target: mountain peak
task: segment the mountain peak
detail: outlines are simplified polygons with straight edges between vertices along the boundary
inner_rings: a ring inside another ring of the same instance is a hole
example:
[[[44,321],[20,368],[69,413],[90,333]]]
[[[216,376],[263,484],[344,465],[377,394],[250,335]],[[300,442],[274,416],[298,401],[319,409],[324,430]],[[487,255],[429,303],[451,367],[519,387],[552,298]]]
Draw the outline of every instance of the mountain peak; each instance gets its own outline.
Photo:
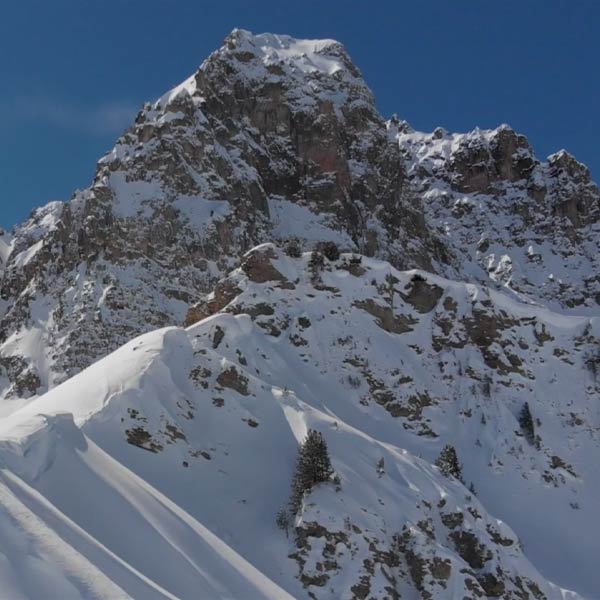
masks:
[[[287,35],[268,33],[254,34],[244,29],[234,29],[225,39],[222,46],[208,57],[194,74],[164,94],[152,105],[151,109],[160,111],[174,104],[178,107],[182,95],[202,100],[213,93],[219,96],[228,88],[251,85],[255,94],[258,84],[261,93],[270,93],[271,87],[280,86],[293,105],[302,110],[314,108],[314,99],[319,98],[335,105],[343,104],[350,97],[359,97],[374,109],[373,94],[364,81],[361,73],[352,61],[345,48],[340,42],[332,39],[297,39]]]
[[[253,57],[260,59],[267,67],[284,63],[294,67],[305,73],[319,72],[331,75],[344,68],[349,59],[345,49],[341,43],[331,39],[297,39],[290,36],[270,33],[254,34],[244,29],[234,29],[225,40],[224,49],[235,52],[239,58],[239,53],[244,53],[246,59]]]

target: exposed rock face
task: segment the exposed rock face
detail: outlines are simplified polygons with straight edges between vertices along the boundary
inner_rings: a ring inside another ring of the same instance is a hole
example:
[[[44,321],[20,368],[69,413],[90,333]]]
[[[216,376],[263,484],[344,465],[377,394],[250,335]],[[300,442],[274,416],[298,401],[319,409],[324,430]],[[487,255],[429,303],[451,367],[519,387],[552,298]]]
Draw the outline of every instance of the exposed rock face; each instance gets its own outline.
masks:
[[[97,180],[111,183],[118,174],[126,173],[127,182],[152,180],[174,197],[191,197],[196,205],[199,197],[227,203],[228,212],[221,236],[212,249],[215,256],[245,248],[266,237],[290,236],[287,219],[319,221],[323,230],[331,229],[341,233],[322,231],[319,235],[345,236],[347,244],[369,254],[394,255],[395,259],[429,265],[431,252],[425,245],[428,240],[424,219],[413,197],[408,197],[398,149],[376,109],[372,95],[341,45],[333,40],[299,41],[283,36],[264,35],[254,36],[238,29],[228,37],[223,48],[211,55],[194,76],[140,112],[134,126],[101,162]],[[398,239],[422,239],[413,249],[401,246]],[[299,237],[311,235],[305,224],[300,223]],[[155,197],[139,204],[155,204]]]
[[[489,131],[476,130],[467,134],[449,134],[442,130],[427,134],[412,131],[407,125],[392,122],[389,129],[395,133],[405,157],[405,166],[412,186],[421,191],[428,226],[438,231],[442,239],[452,250],[452,266],[442,271],[460,279],[467,278],[504,288],[522,300],[544,304],[560,311],[570,311],[579,314],[598,314],[600,298],[600,256],[597,250],[600,243],[600,192],[591,179],[589,170],[566,152],[561,151],[542,162],[536,158],[525,137],[505,126]]]
[[[478,136],[468,137],[462,140],[449,162],[448,166],[451,174],[451,182],[458,191],[465,193],[473,192],[486,193],[494,193],[497,186],[504,182],[513,183],[526,178],[530,175],[535,163],[532,155],[532,151],[525,136],[517,134],[509,128],[499,128],[495,135],[491,136],[489,140],[484,136]]]

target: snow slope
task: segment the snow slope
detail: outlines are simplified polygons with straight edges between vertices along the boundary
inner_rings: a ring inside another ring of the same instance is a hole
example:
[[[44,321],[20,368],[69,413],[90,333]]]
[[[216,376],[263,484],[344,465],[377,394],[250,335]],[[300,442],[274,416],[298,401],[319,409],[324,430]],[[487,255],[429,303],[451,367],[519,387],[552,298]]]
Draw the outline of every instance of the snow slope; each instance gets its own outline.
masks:
[[[599,551],[595,499],[599,493],[593,457],[598,445],[597,384],[587,365],[598,341],[598,320],[562,316],[512,301],[502,294],[415,271],[400,272],[383,262],[348,254],[332,261],[309,253],[293,259],[271,245],[262,245],[245,256],[243,264],[192,312],[205,317],[186,329],[171,327],[144,335],[0,421],[1,504],[0,580],[13,598],[40,598],[50,588],[65,598],[367,598],[583,598],[593,598],[600,587],[594,560]],[[287,535],[275,526],[275,514],[287,502],[297,449],[310,427],[324,432],[339,483],[321,484],[308,496]],[[445,443],[454,443],[463,464],[465,485],[444,475],[431,464]],[[539,448],[527,443],[515,417],[526,400],[536,420]]]

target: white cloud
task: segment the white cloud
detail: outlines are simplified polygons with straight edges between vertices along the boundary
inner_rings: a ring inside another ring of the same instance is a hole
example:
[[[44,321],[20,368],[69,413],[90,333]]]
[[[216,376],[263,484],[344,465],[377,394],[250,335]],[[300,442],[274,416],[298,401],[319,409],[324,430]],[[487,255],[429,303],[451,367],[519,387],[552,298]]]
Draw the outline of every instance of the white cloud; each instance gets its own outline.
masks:
[[[133,103],[113,101],[93,106],[85,106],[45,96],[23,96],[14,98],[3,108],[3,112],[8,111],[15,121],[20,122],[32,121],[50,124],[58,127],[91,135],[118,134],[131,125],[139,107]]]

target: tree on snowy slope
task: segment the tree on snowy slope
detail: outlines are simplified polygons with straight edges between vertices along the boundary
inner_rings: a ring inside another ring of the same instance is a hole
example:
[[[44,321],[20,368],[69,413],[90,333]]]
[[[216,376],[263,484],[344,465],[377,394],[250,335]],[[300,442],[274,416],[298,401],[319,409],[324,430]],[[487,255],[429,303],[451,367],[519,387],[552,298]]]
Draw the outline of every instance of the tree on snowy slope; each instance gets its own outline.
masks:
[[[529,404],[525,402],[519,414],[519,425],[525,437],[529,443],[539,449],[540,442],[535,433],[535,427]]]
[[[276,518],[276,523],[277,527],[285,531],[287,536],[289,528],[291,524],[291,516],[289,512],[285,508],[281,508],[278,512]]]
[[[292,489],[290,501],[290,510],[292,514],[296,514],[300,508],[304,494],[310,491],[316,484],[329,481],[334,473],[329,456],[327,445],[321,433],[315,430],[310,429],[305,439],[300,446],[296,463],[296,469],[292,485]]]
[[[455,477],[455,478],[464,483],[462,475],[462,466],[459,461],[455,448],[451,445],[446,445],[442,450],[435,462],[435,465],[439,468],[443,475]]]
[[[333,261],[337,261],[340,256],[340,252],[336,243],[331,241],[329,241],[322,244],[322,253],[328,260]]]

